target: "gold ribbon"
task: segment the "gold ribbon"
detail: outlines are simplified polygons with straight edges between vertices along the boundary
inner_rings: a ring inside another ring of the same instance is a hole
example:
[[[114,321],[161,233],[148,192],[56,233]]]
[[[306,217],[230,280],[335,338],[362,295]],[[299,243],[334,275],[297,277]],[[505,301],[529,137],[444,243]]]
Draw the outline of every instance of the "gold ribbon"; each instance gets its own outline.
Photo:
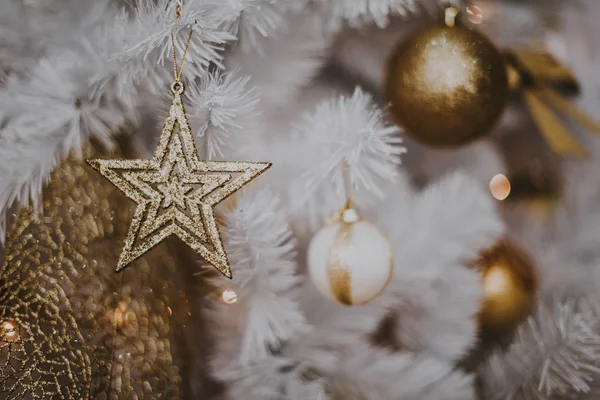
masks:
[[[558,154],[565,155],[569,154],[584,158],[589,156],[588,151],[583,147],[564,123],[562,119],[569,119],[595,134],[600,135],[600,125],[585,113],[567,100],[564,95],[575,94],[579,93],[579,83],[572,73],[547,52],[532,50],[511,50],[506,55],[509,82],[512,91],[522,94],[524,101],[534,120],[551,149]]]

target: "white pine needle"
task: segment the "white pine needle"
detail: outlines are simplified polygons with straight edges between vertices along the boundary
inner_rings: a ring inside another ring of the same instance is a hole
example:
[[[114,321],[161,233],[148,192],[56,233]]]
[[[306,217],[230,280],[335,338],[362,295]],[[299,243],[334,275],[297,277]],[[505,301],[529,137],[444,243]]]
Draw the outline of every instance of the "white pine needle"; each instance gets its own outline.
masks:
[[[575,302],[563,302],[555,301],[551,304],[542,304],[535,316],[530,318],[519,330],[517,338],[507,353],[494,355],[482,372],[483,380],[487,398],[494,399],[552,399],[556,396],[566,396],[578,393],[584,394],[590,391],[592,382],[600,380],[600,335],[593,330],[598,324],[597,318],[590,313],[581,310]]]
[[[26,204],[31,198],[36,204],[43,180],[48,176],[57,161],[73,149],[80,149],[84,138],[92,134],[110,145],[109,136],[124,123],[124,117],[117,104],[90,98],[85,90],[86,76],[84,70],[78,68],[78,61],[68,52],[54,57],[42,58],[36,66],[27,73],[27,81],[16,78],[9,80],[6,89],[0,93],[0,108],[4,109],[7,124],[2,131],[0,151],[0,174],[3,178],[0,187],[0,210],[6,210],[15,200]]]
[[[296,137],[290,145],[294,147],[296,153],[287,162],[295,166],[298,179],[292,182],[288,190],[292,209],[294,213],[301,211],[313,221],[319,223],[342,205],[346,196],[345,189],[345,175],[347,170],[348,187],[353,192],[346,194],[358,202],[383,197],[385,187],[396,181],[401,154],[406,151],[398,134],[399,130],[397,126],[388,124],[382,111],[374,105],[371,96],[357,88],[351,97],[344,96],[321,103],[314,112],[306,114],[295,127]]]
[[[278,30],[285,27],[286,20],[284,14],[295,0],[231,0],[222,4],[222,7],[230,7],[228,13],[231,19],[226,22],[226,29],[237,37],[244,51],[262,51],[260,38],[265,38],[270,36]]]
[[[256,109],[259,97],[258,92],[255,88],[248,87],[249,77],[236,77],[236,72],[225,73],[218,71],[207,75],[198,85],[189,85],[185,95],[189,98],[188,114],[192,128],[196,133],[198,147],[204,159],[220,159],[227,155],[231,157],[244,151],[239,147],[255,138],[252,134],[257,116]]]
[[[334,393],[335,398],[354,400],[393,400],[397,399],[408,400],[435,399],[440,400],[464,400],[475,399],[473,388],[473,377],[454,371],[452,365],[435,359],[406,352],[393,353],[361,343],[356,343],[343,352],[335,364],[331,365],[330,370],[325,371],[327,388]]]
[[[391,15],[404,15],[416,11],[419,4],[435,1],[438,0],[318,0],[322,2],[322,6],[329,9],[333,18],[347,21],[352,26],[358,26],[370,23],[374,23],[379,27],[385,27],[389,21]]]
[[[295,272],[295,244],[284,213],[276,197],[267,191],[252,190],[243,192],[236,199],[236,207],[226,214],[226,227],[222,230],[234,277],[235,290],[240,301],[235,305],[242,308],[242,318],[237,311],[228,314],[228,305],[220,308],[217,319],[236,318],[242,325],[242,334],[238,359],[242,364],[247,364],[257,359],[267,356],[271,351],[305,330],[305,320],[294,297],[294,293],[300,281]],[[230,341],[235,339],[228,336],[225,340]]]

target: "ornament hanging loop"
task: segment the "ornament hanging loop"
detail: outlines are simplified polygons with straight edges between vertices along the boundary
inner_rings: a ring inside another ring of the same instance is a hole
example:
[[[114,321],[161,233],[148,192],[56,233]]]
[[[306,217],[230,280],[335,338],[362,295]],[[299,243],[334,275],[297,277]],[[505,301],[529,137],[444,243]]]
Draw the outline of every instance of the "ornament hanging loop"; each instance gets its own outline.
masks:
[[[450,4],[444,8],[444,22],[446,26],[451,28],[456,26],[457,22],[457,16],[459,15],[460,11],[458,7],[454,4]]]
[[[354,195],[350,178],[350,167],[346,164],[343,168],[343,175],[344,187],[346,202],[340,213],[340,218],[342,222],[349,223],[354,223],[361,219],[354,207],[354,203],[353,199]]]
[[[171,86],[171,90],[174,95],[180,95],[184,92],[185,88],[182,82],[180,81],[175,81]]]
[[[182,58],[181,63],[178,69],[177,62],[175,40],[174,34],[172,30],[170,34],[171,38],[171,42],[173,53],[173,67],[175,83],[170,89],[175,93],[181,94],[183,91],[183,86],[180,81],[181,76],[183,68],[189,48],[191,41],[193,33],[193,29],[191,29],[188,36]],[[182,8],[179,3],[176,8],[176,16],[173,23],[181,17]],[[175,84],[180,84],[177,88],[175,88]]]
[[[344,189],[344,195],[346,199],[346,202],[344,206],[344,210],[353,208],[353,194],[352,185],[350,179],[350,170],[349,165],[345,164],[342,169]]]

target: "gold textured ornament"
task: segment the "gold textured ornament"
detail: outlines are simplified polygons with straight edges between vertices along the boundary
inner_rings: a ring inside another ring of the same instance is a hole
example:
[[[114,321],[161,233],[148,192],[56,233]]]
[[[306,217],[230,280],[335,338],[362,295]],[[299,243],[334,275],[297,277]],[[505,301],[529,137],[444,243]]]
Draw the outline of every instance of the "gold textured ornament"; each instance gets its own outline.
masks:
[[[115,265],[119,254],[119,244],[125,237],[131,212],[122,193],[73,154],[57,167],[44,191],[39,215],[31,208],[20,211],[7,235],[4,261],[0,273],[0,398],[12,400],[29,399],[181,399],[193,396],[182,380],[190,360],[196,360],[202,351],[198,339],[201,335],[201,318],[186,300],[201,282],[192,282],[194,270],[186,271],[186,266],[193,265],[194,253],[176,241],[170,241],[159,249],[142,257],[136,270],[115,274],[107,266]],[[99,152],[86,145],[82,151],[84,157],[95,157]],[[130,155],[118,152],[115,156]]]
[[[233,162],[200,160],[181,98],[184,88],[174,57],[175,71],[175,82],[171,88],[174,98],[153,158],[146,160],[98,160],[87,160],[90,164],[123,192],[129,198],[138,204],[116,270],[120,271],[171,235],[176,235],[228,278],[233,277],[218,228],[213,209],[216,205],[262,173],[272,165],[267,162]]]
[[[454,147],[464,145],[481,137],[490,131],[504,110],[508,94],[507,78],[503,57],[492,43],[482,34],[459,25],[456,20],[458,9],[449,6],[445,11],[445,24],[418,29],[397,45],[388,61],[385,86],[385,93],[389,106],[389,112],[399,125],[415,140],[432,147]]]
[[[559,113],[593,133],[600,135],[600,125],[589,116],[567,100],[565,96],[579,94],[579,84],[576,78],[568,68],[560,63],[549,53],[545,51],[524,49],[516,49],[506,52],[506,66],[509,78],[510,88],[513,92],[521,95],[537,126],[551,149],[556,153],[562,155],[572,155],[584,158],[589,156],[588,152],[576,139],[571,131],[561,120]]]
[[[481,273],[484,293],[484,300],[478,316],[479,325],[483,335],[488,336],[505,334],[511,332],[522,320],[528,316],[535,306],[538,287],[537,271],[534,263],[528,255],[519,247],[511,241],[504,239],[491,248],[483,251],[473,266]]]

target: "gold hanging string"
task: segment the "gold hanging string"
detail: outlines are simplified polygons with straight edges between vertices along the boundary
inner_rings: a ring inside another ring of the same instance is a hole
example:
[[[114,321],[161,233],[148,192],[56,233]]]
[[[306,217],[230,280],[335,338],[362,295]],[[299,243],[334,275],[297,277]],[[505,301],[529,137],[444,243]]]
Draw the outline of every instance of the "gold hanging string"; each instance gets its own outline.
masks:
[[[189,49],[193,32],[192,28],[189,33],[182,59],[180,67],[177,66],[176,51],[175,40],[174,35],[172,29],[170,34],[171,38],[172,47],[173,53],[173,59],[174,73],[175,83],[180,83],[180,79],[183,68],[184,63]],[[176,16],[173,22],[174,22],[181,17],[181,12],[182,10],[181,5],[177,5],[176,10]]]
[[[345,191],[346,202],[343,210],[354,208],[354,192],[350,177],[350,168],[348,164],[344,164],[342,174],[343,172],[344,193]]]
[[[337,223],[343,220],[344,213],[349,210],[354,210],[354,192],[350,177],[350,170],[349,166],[346,162],[342,168],[342,175],[344,187],[344,191],[345,201],[343,207],[339,210],[335,212],[329,217],[325,221],[325,225],[332,225]]]

